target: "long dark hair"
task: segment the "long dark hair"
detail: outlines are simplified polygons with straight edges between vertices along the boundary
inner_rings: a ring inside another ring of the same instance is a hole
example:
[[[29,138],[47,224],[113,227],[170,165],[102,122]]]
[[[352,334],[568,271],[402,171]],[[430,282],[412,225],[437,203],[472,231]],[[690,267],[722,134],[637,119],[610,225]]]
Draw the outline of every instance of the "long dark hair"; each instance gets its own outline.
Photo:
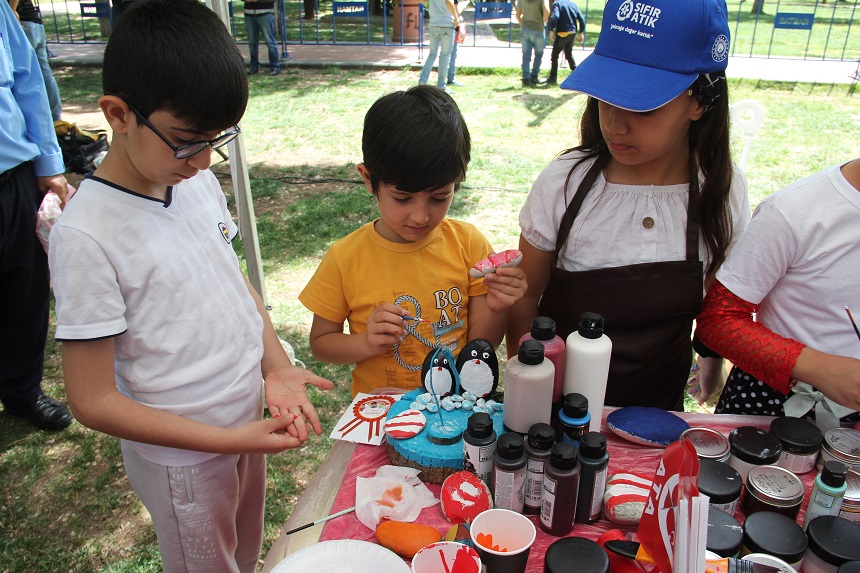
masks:
[[[700,228],[711,259],[706,271],[708,277],[713,276],[724,260],[731,239],[732,217],[729,201],[733,172],[729,143],[729,113],[727,84],[723,76],[720,81],[710,83],[715,92],[701,119],[691,123],[689,135],[689,192],[699,194],[698,213],[688,213],[688,218],[699,222]],[[576,191],[585,193],[592,188],[598,176],[610,161],[611,155],[600,129],[599,121],[598,100],[592,97],[588,97],[580,128],[581,144],[562,153],[577,151],[583,154],[568,172],[564,186],[565,204],[569,203],[568,192],[570,180],[575,170],[583,163],[594,160],[593,164],[586,173]],[[568,237],[559,235],[557,245],[563,245]],[[698,80],[691,88],[698,97]],[[560,227],[570,229],[563,218]],[[704,181],[700,188],[699,175],[700,171]]]

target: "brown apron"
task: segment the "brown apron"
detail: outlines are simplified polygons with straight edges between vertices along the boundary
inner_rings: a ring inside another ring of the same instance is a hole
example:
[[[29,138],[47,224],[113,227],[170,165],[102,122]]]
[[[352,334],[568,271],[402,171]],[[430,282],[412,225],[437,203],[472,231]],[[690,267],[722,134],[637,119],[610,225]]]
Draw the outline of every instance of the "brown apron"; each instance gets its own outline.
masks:
[[[605,334],[611,339],[613,346],[605,404],[612,406],[638,405],[680,410],[683,405],[683,390],[690,371],[692,358],[691,332],[693,320],[701,310],[703,281],[703,263],[698,260],[699,230],[696,192],[690,191],[688,202],[688,221],[686,233],[686,260],[635,264],[626,266],[574,272],[562,270],[557,265],[563,244],[557,243],[548,284],[539,303],[539,314],[556,320],[558,335],[564,338],[577,329],[582,312],[597,312],[605,318]],[[589,189],[576,193],[567,209],[568,213],[562,220],[559,237],[567,237]]]

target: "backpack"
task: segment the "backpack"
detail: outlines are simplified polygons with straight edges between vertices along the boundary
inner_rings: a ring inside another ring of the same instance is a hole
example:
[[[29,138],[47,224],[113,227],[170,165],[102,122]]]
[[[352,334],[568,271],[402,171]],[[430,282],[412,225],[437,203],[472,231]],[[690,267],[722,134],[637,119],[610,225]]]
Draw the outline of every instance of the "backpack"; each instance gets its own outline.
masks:
[[[90,173],[95,170],[97,163],[110,146],[105,132],[89,132],[79,128],[76,124],[62,120],[54,121],[55,130],[65,166],[67,171],[82,174]]]

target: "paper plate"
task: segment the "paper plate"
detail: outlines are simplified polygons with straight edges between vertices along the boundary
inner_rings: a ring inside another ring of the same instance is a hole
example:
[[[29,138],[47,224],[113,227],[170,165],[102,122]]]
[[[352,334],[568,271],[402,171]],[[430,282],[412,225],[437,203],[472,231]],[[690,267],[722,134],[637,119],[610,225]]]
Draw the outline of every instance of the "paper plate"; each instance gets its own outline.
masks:
[[[316,573],[378,573],[382,571],[389,573],[411,573],[410,567],[395,553],[377,544],[356,540],[337,540],[318,543],[296,552],[277,564],[270,573],[294,573],[298,571],[306,571]]]

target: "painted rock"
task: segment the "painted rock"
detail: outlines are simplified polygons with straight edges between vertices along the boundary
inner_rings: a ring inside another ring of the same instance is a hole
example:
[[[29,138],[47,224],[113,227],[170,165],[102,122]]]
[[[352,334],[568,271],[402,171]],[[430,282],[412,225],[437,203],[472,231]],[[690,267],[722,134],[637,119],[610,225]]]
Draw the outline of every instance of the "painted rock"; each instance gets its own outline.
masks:
[[[638,444],[649,446],[665,447],[679,439],[681,433],[690,427],[689,424],[676,415],[661,409],[653,407],[628,406],[615,410],[608,415],[606,421],[607,426],[618,436]]]
[[[446,478],[442,485],[440,498],[443,515],[453,524],[470,523],[481,512],[493,508],[493,504],[489,489],[483,481],[472,473],[465,471],[459,471]]]
[[[480,278],[494,272],[500,267],[516,267],[521,261],[523,256],[521,251],[514,249],[510,249],[499,253],[495,253],[475,264],[469,271],[471,276],[475,278]]]
[[[388,419],[384,425],[384,429],[387,436],[392,439],[404,439],[413,437],[419,434],[424,428],[426,424],[426,418],[421,411],[414,409],[408,409]]]

